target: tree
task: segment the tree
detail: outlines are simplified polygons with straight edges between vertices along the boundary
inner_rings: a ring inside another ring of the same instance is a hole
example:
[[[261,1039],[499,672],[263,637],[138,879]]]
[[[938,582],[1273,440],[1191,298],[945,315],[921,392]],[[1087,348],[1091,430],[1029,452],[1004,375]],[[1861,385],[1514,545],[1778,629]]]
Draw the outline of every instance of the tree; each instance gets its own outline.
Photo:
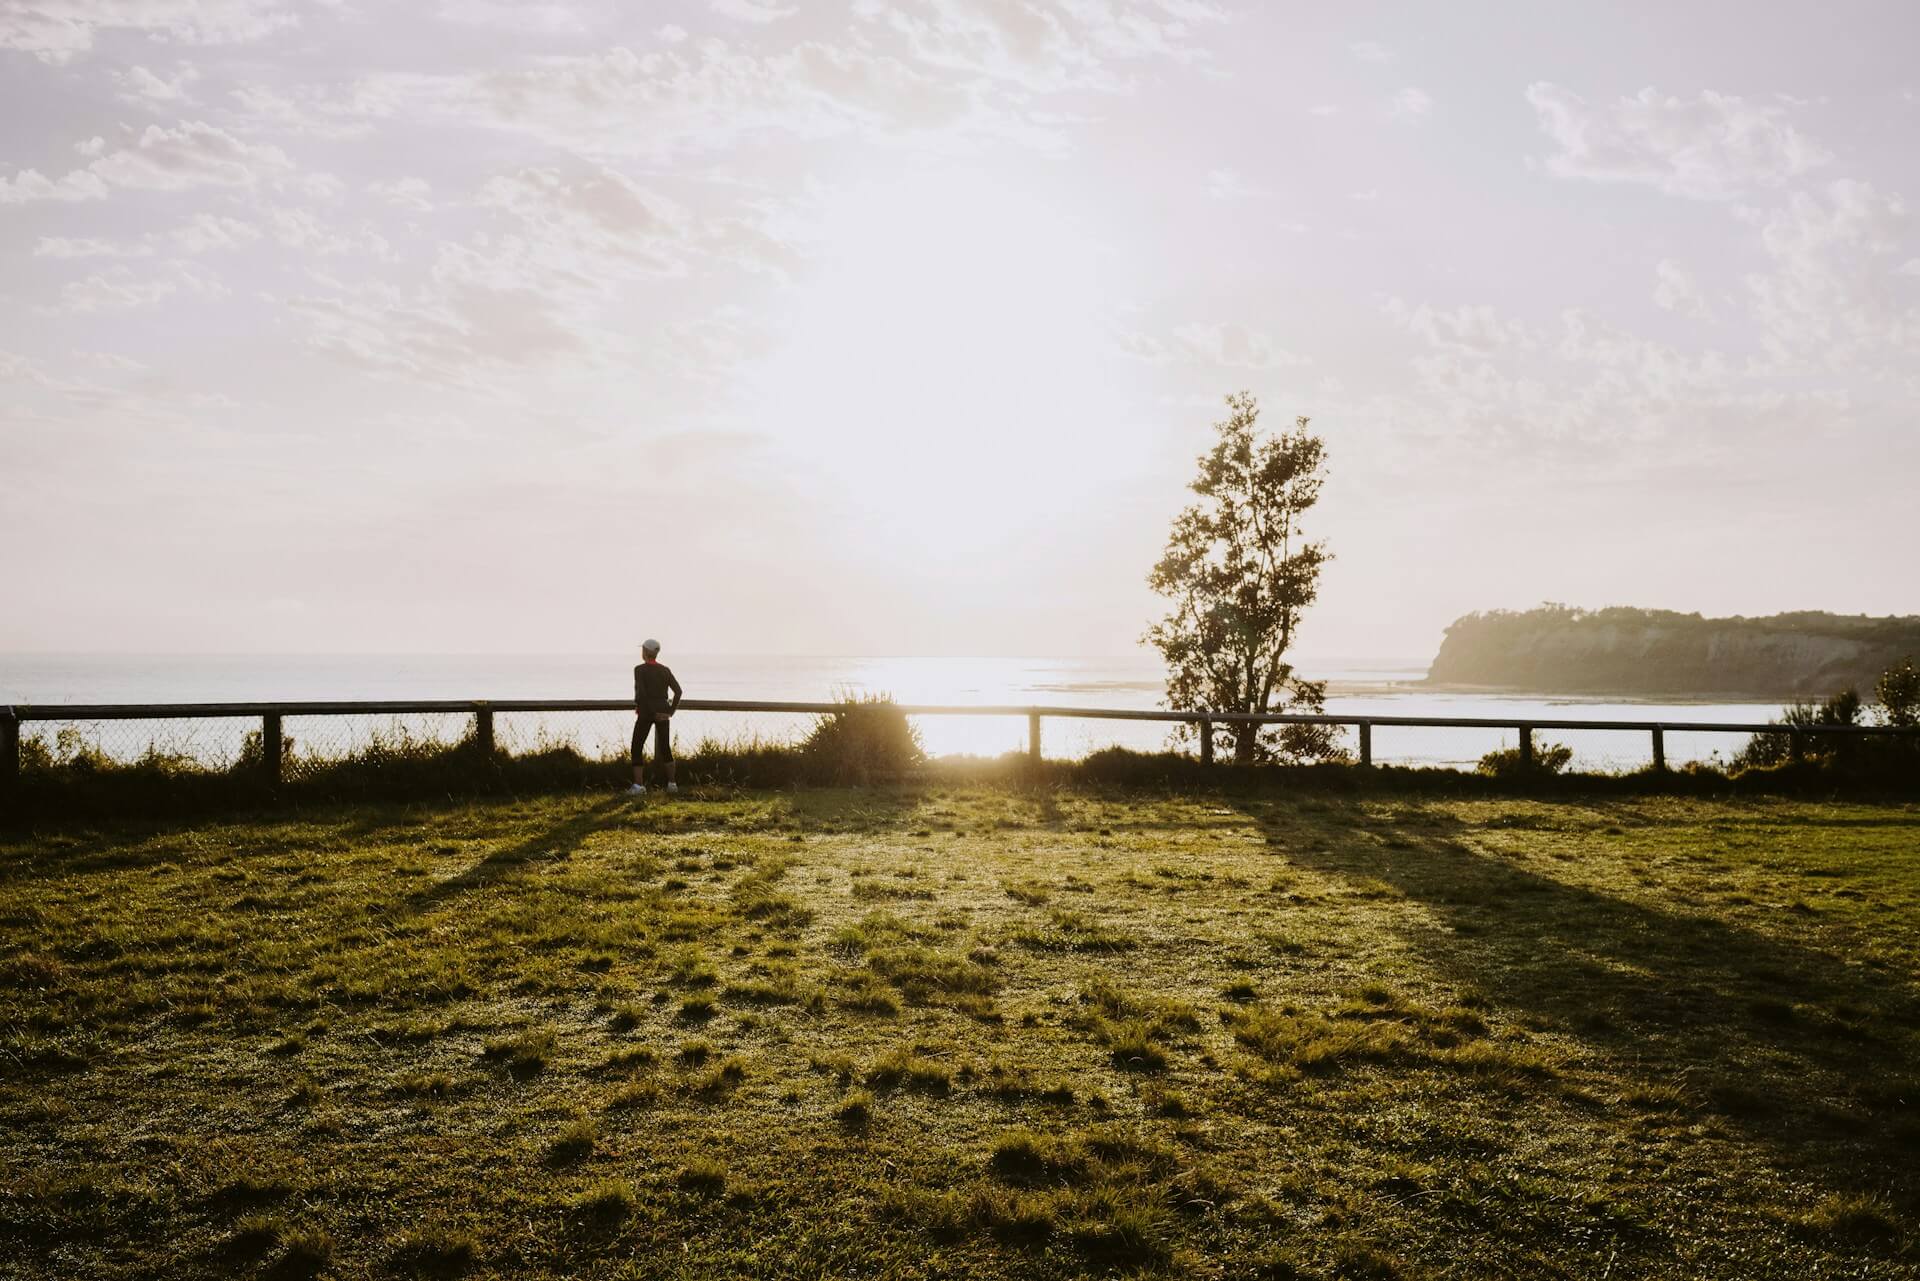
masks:
[[[1172,601],[1171,611],[1145,634],[1168,664],[1166,706],[1176,711],[1323,712],[1326,683],[1301,679],[1286,659],[1304,610],[1316,599],[1320,570],[1330,558],[1324,544],[1304,537],[1301,519],[1316,504],[1325,478],[1323,441],[1309,432],[1305,416],[1277,437],[1258,432],[1259,407],[1253,394],[1242,392],[1226,397],[1229,417],[1215,424],[1218,440],[1198,461],[1199,472],[1191,487],[1201,500],[1175,517],[1165,554],[1149,574],[1149,586]],[[1216,722],[1215,744],[1230,749],[1236,762],[1325,758],[1339,753],[1333,728],[1322,726],[1266,726]]]
[[[1909,657],[1885,672],[1877,682],[1876,695],[1880,708],[1880,719],[1883,724],[1904,728],[1920,727],[1920,668],[1916,668],[1913,657]]]

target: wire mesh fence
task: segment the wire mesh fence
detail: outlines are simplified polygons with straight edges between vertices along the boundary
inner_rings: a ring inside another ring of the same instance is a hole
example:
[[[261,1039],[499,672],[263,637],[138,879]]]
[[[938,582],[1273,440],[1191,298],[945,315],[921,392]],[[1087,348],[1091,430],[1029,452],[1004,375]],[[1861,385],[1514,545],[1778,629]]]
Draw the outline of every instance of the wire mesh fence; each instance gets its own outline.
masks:
[[[137,715],[157,708],[75,709],[118,714],[25,720],[19,724],[18,772],[75,776],[127,767],[153,774],[268,775],[282,782],[372,776],[402,766],[432,764],[446,777],[479,761],[551,760],[612,777],[627,757],[636,722],[631,708],[616,706],[377,705],[377,711],[330,705],[254,705],[244,714]],[[1469,721],[1399,724],[1373,716],[1365,733],[1354,723],[1327,727],[1338,758],[1359,762],[1364,750],[1373,765],[1460,770],[1512,767],[1581,774],[1625,774],[1697,764],[1726,769],[1736,764],[1757,734],[1784,742],[1785,729],[1669,726],[1584,724],[1531,730],[1531,761],[1521,761],[1522,726]],[[823,710],[815,705],[725,705],[683,708],[672,724],[676,756],[712,760],[792,753],[822,722]],[[1080,760],[1107,749],[1196,754],[1197,740],[1190,727],[1119,710],[1043,708],[1039,752],[1050,761]],[[907,713],[928,757],[1000,758],[1033,750],[1030,709],[993,709],[989,714],[943,709]],[[1910,742],[1903,750],[1920,757],[1920,743]]]
[[[20,728],[20,751],[23,769],[58,767],[72,769],[151,763],[215,771],[229,770],[241,762],[251,741],[256,751],[260,722],[220,717],[195,717],[175,719],[131,720],[54,720],[26,722]]]

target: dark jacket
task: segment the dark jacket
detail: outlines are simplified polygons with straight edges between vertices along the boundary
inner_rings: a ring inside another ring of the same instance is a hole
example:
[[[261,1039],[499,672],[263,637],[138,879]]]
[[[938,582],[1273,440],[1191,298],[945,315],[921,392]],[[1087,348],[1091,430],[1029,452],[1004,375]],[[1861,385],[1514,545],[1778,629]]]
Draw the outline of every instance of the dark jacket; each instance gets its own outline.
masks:
[[[634,669],[635,709],[648,717],[659,712],[671,712],[682,695],[681,687],[669,668],[657,662],[637,664]],[[667,697],[670,689],[672,700]]]

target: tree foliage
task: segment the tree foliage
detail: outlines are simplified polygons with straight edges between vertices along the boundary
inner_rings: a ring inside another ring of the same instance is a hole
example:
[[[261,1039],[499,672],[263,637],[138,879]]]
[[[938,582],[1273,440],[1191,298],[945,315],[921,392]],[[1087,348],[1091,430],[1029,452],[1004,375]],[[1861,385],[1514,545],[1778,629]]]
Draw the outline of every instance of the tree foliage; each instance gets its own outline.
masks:
[[[1876,684],[1876,696],[1879,706],[1881,723],[1906,729],[1920,727],[1920,668],[1916,667],[1913,657],[1909,657],[1887,670]]]
[[[1820,702],[1800,701],[1785,707],[1779,717],[1770,719],[1769,723],[1792,729],[1856,726],[1861,722],[1862,703],[1857,691],[1849,687]],[[1792,759],[1795,739],[1791,733],[1764,733],[1753,736],[1731,763],[1737,768],[1762,768],[1780,765]],[[1829,736],[1806,736],[1799,745],[1804,756],[1825,758],[1847,755],[1856,744]]]
[[[1287,659],[1304,610],[1316,599],[1321,568],[1331,558],[1323,543],[1306,538],[1301,520],[1317,502],[1325,478],[1324,445],[1301,416],[1290,429],[1273,436],[1258,431],[1259,407],[1253,394],[1244,391],[1227,397],[1228,417],[1215,424],[1217,441],[1200,459],[1192,489],[1200,500],[1175,517],[1165,553],[1149,574],[1149,586],[1172,602],[1169,613],[1145,634],[1168,664],[1166,705],[1176,711],[1323,712],[1326,683],[1301,679]],[[1316,759],[1339,755],[1334,730],[1321,726],[1256,726],[1215,722],[1214,739],[1240,762]]]

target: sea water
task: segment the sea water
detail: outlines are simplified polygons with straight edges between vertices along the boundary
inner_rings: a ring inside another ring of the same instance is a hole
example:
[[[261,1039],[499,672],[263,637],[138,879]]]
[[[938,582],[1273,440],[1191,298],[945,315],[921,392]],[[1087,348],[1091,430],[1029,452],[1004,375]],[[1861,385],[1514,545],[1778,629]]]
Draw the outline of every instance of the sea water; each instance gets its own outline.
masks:
[[[629,699],[634,655],[212,655],[0,654],[0,705],[305,701]],[[664,653],[690,698],[815,702],[881,693],[908,704],[1158,709],[1164,691],[1163,670],[1149,653],[1111,657],[853,657],[687,653]],[[1375,659],[1303,659],[1302,674],[1327,681],[1329,713],[1389,716],[1761,723],[1780,712],[1776,704],[1623,700],[1426,686],[1423,659]],[[250,722],[140,722],[73,725],[72,732],[120,757],[136,755],[150,742],[217,761],[232,757]],[[1470,765],[1486,752],[1516,742],[1515,730],[1376,727],[1372,747],[1379,763]],[[496,729],[504,747],[566,741],[592,752],[618,751],[631,727],[626,713],[501,714]],[[933,754],[993,755],[1026,749],[1028,726],[1024,716],[924,716],[915,720],[926,749]],[[463,717],[288,718],[287,734],[311,750],[351,750],[378,732],[457,737]],[[1173,727],[1164,724],[1048,717],[1043,723],[1043,750],[1049,757],[1079,757],[1109,745],[1155,751],[1171,746]],[[812,717],[769,713],[687,713],[676,720],[677,743],[755,738],[792,742],[811,726]],[[1648,762],[1652,745],[1644,732],[1539,731],[1536,741],[1566,743],[1584,768],[1632,769]],[[1730,755],[1746,741],[1743,735],[1672,732],[1665,743],[1670,764]]]

